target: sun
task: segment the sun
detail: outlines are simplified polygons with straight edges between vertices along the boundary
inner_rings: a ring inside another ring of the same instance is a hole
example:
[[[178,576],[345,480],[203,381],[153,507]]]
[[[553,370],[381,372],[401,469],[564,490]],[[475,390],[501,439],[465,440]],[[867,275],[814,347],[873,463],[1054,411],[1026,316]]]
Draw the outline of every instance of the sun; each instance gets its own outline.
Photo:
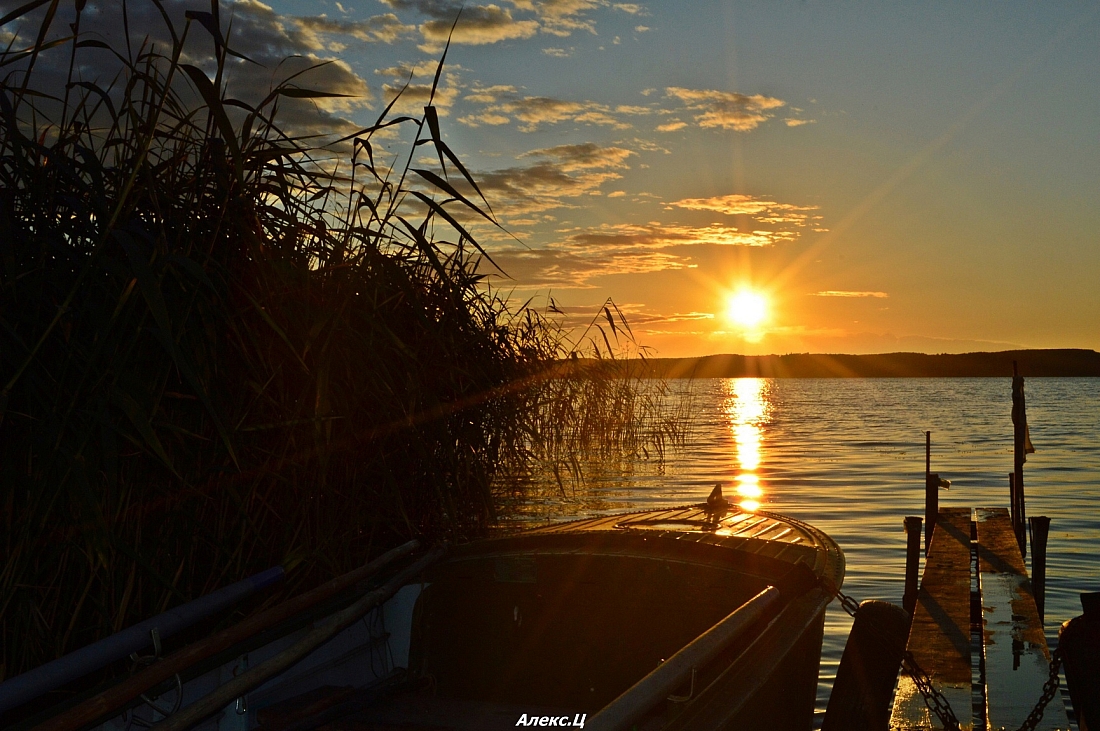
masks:
[[[768,303],[766,297],[761,293],[747,289],[742,289],[728,298],[726,314],[730,321],[748,330],[757,328],[767,319],[768,311]]]

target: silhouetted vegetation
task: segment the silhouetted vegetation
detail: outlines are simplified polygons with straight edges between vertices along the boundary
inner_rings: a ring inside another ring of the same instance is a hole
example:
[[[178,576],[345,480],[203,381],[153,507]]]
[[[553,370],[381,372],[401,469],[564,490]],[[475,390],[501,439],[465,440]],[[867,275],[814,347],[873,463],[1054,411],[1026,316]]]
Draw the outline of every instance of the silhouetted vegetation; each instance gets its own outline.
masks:
[[[571,461],[584,450],[660,456],[676,426],[655,420],[655,395],[621,379],[595,378],[564,359],[579,351],[554,323],[530,308],[514,308],[485,285],[479,266],[486,254],[464,221],[495,221],[473,178],[443,141],[431,99],[418,118],[391,115],[323,147],[278,125],[279,104],[328,96],[291,79],[256,104],[227,97],[224,72],[233,52],[216,13],[188,13],[187,28],[171,28],[172,46],[114,49],[80,35],[79,10],[72,35],[50,41],[57,2],[25,5],[0,24],[47,6],[36,39],[12,43],[0,62],[0,368],[0,608],[1,680],[172,606],[278,563],[290,572],[284,594],[356,566],[381,549],[410,536],[459,539],[477,535],[494,521],[498,476]],[[72,71],[86,54],[114,54],[121,70],[109,87],[78,79]],[[197,33],[214,35],[213,76],[180,60],[186,37]],[[70,58],[68,83],[44,90],[34,84],[35,67],[45,56]],[[376,139],[397,130],[406,142],[404,157],[382,159]],[[610,336],[629,337],[607,306]],[[609,358],[612,340],[581,354]],[[430,152],[439,166],[415,162]]]

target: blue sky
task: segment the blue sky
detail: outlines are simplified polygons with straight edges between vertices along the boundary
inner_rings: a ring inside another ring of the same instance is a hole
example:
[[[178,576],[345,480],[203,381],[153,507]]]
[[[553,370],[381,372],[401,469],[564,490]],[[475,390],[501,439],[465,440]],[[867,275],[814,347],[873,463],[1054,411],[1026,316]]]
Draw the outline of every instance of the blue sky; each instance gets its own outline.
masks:
[[[1016,347],[1100,347],[1100,50],[1100,7],[1093,3],[702,2],[620,3],[592,0],[499,0],[498,4],[465,4],[437,99],[448,143],[478,176],[501,221],[516,238],[485,232],[485,241],[509,276],[494,283],[518,299],[553,300],[579,322],[591,317],[609,296],[626,312],[640,340],[662,357],[725,352],[952,352]],[[306,61],[335,60],[310,83],[353,95],[323,109],[319,128],[368,124],[411,73],[405,108],[418,110],[458,4],[449,0],[282,0],[266,5],[252,1],[223,3],[223,18],[233,17],[235,46],[262,61],[297,53]],[[770,302],[766,321],[748,331],[726,318],[726,299],[742,287],[761,292]],[[171,12],[206,3],[171,1]]]

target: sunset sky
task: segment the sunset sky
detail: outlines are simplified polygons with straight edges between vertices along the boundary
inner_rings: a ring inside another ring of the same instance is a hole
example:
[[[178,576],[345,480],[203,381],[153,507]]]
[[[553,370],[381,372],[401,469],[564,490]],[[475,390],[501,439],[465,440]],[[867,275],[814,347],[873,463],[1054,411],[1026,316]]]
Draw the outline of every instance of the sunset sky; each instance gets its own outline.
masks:
[[[574,318],[591,317],[610,296],[626,314],[640,340],[660,356],[741,353],[925,351],[950,352],[1028,347],[1100,347],[1100,7],[1092,2],[1002,3],[720,2],[619,3],[595,0],[499,0],[499,4],[465,4],[437,98],[448,143],[474,173],[511,237],[485,240],[507,275],[493,285],[545,306],[548,295]],[[459,4],[448,0],[277,0],[268,6],[253,1],[223,4],[223,18],[233,17],[233,44],[262,63],[294,52],[311,60],[336,59],[312,83],[354,95],[326,109],[327,118],[367,125],[412,73],[406,107],[419,108]],[[740,292],[764,298],[763,320],[750,325],[729,316],[729,299]],[[207,6],[172,1],[170,8]]]

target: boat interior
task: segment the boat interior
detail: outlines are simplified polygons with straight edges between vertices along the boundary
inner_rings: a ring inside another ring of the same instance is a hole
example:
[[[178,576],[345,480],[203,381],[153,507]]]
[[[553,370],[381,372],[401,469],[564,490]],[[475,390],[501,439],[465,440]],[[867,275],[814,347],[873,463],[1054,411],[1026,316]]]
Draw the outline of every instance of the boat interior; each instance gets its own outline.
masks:
[[[305,731],[309,729],[383,731],[515,729],[523,718],[585,723],[643,678],[651,681],[657,669],[772,585],[767,613],[752,615],[751,624],[661,691],[636,729],[731,728],[720,716],[744,701],[799,691],[805,702],[778,704],[778,710],[798,719],[812,717],[824,608],[828,601],[816,581],[824,575],[837,584],[843,576],[843,558],[833,542],[813,528],[778,515],[733,513],[717,516],[694,507],[580,521],[454,547],[373,610],[195,727],[204,731]],[[243,673],[282,657],[316,628],[363,597],[370,587],[361,583],[199,663],[131,702],[124,712],[94,727],[106,731],[125,731],[152,726],[211,694]],[[701,726],[687,719],[704,710],[719,720]],[[775,699],[770,699],[767,718],[778,720]],[[774,692],[761,689],[775,675]]]
[[[499,542],[492,550],[460,551],[426,573],[422,584],[404,588],[416,594],[408,621],[407,645],[397,648],[387,634],[388,652],[406,667],[362,686],[355,678],[292,697],[277,698],[270,691],[263,693],[272,703],[258,714],[259,725],[267,730],[304,729],[323,720],[326,729],[347,728],[385,730],[514,728],[523,715],[574,719],[594,714],[681,649],[772,583],[780,583],[792,565],[766,556],[632,532],[609,535],[566,534]],[[697,685],[717,677],[719,669],[701,667],[699,677],[679,690],[687,701]],[[756,637],[757,630],[721,653],[727,665]],[[759,622],[764,627],[774,614]],[[664,716],[653,725],[664,726]]]
[[[409,674],[427,680],[438,695],[497,702],[567,707],[579,710],[597,710],[766,586],[760,577],[735,573],[722,567],[641,556],[576,553],[489,555],[456,563],[423,592],[414,617]]]

